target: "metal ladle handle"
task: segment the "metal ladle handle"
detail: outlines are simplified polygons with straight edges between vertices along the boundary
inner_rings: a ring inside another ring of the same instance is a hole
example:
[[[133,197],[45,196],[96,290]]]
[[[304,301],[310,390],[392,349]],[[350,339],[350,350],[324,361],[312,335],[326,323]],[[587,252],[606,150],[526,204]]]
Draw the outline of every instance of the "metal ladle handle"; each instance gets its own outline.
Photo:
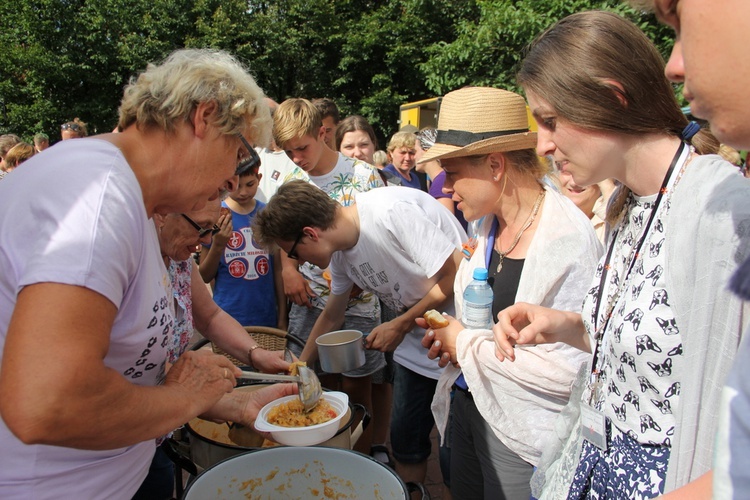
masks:
[[[242,374],[238,378],[244,379],[261,380],[288,381],[286,382],[300,382],[300,378],[297,376],[278,374],[269,374],[257,372],[246,371],[242,371]]]

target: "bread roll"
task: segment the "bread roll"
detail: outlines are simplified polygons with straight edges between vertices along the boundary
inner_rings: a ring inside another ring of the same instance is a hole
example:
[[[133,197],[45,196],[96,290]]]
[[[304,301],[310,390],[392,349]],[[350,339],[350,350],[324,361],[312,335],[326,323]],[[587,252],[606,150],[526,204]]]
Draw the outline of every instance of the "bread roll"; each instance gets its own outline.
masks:
[[[423,317],[427,322],[430,328],[435,329],[443,328],[449,326],[449,321],[440,313],[436,310],[433,309],[426,312]]]

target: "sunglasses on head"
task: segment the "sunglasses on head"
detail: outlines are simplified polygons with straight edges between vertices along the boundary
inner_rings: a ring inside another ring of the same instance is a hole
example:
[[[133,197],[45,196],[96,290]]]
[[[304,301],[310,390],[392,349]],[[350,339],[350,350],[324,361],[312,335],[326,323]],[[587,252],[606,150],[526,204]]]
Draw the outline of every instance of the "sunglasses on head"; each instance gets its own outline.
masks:
[[[212,236],[220,231],[220,229],[215,223],[212,228],[203,228],[188,216],[184,214],[180,214],[183,218],[189,222],[198,232],[200,238],[203,238],[210,233]]]
[[[435,144],[437,137],[437,133],[436,129],[430,129],[425,129],[421,131],[417,134],[418,140],[419,138],[421,148],[426,151],[430,149]]]
[[[239,161],[234,175],[242,176],[247,174],[260,165],[261,161],[260,157],[250,143],[246,140],[242,134],[237,135],[248,152],[248,155]]]
[[[66,123],[62,125],[61,126],[61,130],[72,130],[75,132],[80,132],[81,128],[78,124],[74,123]]]

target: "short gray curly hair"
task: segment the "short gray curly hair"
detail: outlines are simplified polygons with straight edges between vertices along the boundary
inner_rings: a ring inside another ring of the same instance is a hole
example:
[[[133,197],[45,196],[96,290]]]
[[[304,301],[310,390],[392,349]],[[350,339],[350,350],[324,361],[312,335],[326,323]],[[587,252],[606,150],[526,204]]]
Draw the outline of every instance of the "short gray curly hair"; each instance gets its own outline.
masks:
[[[219,107],[215,124],[225,135],[234,135],[244,132],[253,145],[266,146],[269,142],[272,122],[269,108],[262,90],[240,62],[226,52],[207,49],[182,49],[172,53],[159,65],[149,64],[146,70],[126,86],[120,107],[118,127],[122,130],[134,124],[139,127],[155,127],[169,133],[175,130],[175,124],[189,120],[192,112],[199,103],[214,102]]]

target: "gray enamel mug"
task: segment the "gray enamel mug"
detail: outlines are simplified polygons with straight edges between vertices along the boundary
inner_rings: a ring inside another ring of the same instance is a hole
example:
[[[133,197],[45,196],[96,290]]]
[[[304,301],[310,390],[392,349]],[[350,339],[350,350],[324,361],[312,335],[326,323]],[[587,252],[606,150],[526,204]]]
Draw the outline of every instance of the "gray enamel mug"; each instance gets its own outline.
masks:
[[[324,334],[316,339],[319,359],[322,370],[328,373],[341,373],[350,371],[359,368],[365,364],[365,357],[364,336],[362,332],[357,330],[340,330]]]

